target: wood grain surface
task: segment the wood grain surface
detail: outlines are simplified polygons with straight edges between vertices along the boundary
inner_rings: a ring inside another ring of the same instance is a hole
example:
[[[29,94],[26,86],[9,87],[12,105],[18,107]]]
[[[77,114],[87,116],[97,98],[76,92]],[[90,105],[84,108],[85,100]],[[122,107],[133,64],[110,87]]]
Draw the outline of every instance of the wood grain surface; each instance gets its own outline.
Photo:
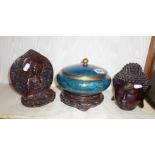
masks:
[[[146,75],[147,75],[150,79],[153,72],[153,68],[155,63],[155,37],[154,35],[151,39],[151,40],[148,52],[145,65],[145,69],[144,70]]]

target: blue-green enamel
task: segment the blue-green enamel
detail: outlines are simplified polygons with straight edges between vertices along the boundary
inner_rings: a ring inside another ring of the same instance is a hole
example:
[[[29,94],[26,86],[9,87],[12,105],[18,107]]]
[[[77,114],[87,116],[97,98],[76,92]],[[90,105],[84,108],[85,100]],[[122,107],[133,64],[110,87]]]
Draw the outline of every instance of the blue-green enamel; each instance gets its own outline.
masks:
[[[109,87],[109,86],[111,82],[111,78],[107,75],[105,75],[105,77],[101,80],[89,81],[85,81],[81,80],[73,79],[62,74],[62,72],[60,72],[57,76],[57,81],[58,83],[63,89],[73,93],[84,94],[88,94],[88,95],[100,93]]]
[[[88,64],[90,65],[77,64],[79,65],[75,65],[69,66],[65,68],[64,68],[62,72],[65,73],[72,75],[81,76],[102,76],[106,75],[107,71],[99,67],[92,65]],[[104,72],[100,73],[99,73],[95,71],[96,69],[100,69]]]

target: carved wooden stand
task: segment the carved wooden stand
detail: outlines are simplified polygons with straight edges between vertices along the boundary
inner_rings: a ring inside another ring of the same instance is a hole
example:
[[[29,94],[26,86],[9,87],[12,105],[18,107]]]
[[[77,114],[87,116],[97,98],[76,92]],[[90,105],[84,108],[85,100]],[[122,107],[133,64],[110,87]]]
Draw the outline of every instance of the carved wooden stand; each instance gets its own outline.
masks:
[[[60,97],[62,102],[69,106],[75,107],[76,108],[82,111],[86,111],[90,108],[92,108],[98,105],[103,101],[104,97],[102,93],[100,93],[93,95],[89,95],[77,94],[73,93],[63,90],[61,93]]]

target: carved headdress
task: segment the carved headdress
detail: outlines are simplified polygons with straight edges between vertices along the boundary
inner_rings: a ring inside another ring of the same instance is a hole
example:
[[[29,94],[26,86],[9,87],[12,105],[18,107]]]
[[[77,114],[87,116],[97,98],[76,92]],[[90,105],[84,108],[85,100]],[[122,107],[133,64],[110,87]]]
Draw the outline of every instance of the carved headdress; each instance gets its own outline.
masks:
[[[139,84],[140,84],[144,87],[149,87],[150,85],[148,78],[147,78],[142,69],[140,65],[136,63],[130,63],[126,65],[125,65],[120,72],[115,75],[114,77],[114,81],[119,80],[121,80],[126,83]]]

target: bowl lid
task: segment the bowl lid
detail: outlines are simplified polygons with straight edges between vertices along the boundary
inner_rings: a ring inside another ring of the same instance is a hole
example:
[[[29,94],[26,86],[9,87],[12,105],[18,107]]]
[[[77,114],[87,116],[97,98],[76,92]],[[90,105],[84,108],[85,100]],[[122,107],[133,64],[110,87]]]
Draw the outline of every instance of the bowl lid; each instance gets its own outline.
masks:
[[[81,64],[79,64],[70,66],[63,69],[62,72],[64,76],[67,76],[74,79],[84,80],[89,81],[96,80],[100,80],[104,78],[107,73],[108,72],[104,69],[93,65],[88,64],[88,59],[86,58],[84,59],[83,60]]]

